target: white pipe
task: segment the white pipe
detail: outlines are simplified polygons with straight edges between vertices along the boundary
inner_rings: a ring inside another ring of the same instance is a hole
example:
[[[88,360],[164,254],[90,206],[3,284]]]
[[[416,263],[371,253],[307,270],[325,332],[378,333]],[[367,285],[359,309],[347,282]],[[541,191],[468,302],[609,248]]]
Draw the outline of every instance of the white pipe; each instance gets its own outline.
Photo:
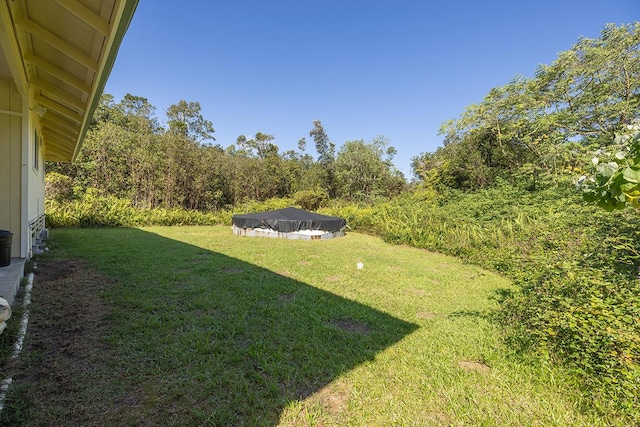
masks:
[[[4,401],[9,388],[12,383],[12,378],[8,378],[4,380],[0,386],[0,415],[4,407]]]
[[[10,360],[16,359],[20,354],[22,350],[27,329],[29,315],[29,311],[28,309],[31,302],[31,293],[33,285],[34,275],[33,273],[29,273],[23,299],[23,311],[20,326],[13,353],[12,354]],[[13,380],[10,376],[1,382],[0,389],[0,415],[4,407],[4,402],[10,386]]]
[[[29,273],[25,289],[25,293],[23,299],[23,310],[20,327],[11,360],[16,359],[22,351],[24,340],[26,333],[28,324],[29,312],[28,308],[31,302],[31,292],[33,285],[33,280],[34,276],[33,273]]]

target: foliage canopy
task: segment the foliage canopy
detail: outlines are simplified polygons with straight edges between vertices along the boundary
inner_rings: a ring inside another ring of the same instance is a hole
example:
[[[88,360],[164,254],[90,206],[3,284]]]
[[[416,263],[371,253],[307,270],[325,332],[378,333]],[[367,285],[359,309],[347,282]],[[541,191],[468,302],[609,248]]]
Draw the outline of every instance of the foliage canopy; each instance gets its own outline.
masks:
[[[533,78],[518,76],[504,86],[492,89],[482,101],[467,108],[459,118],[444,123],[440,131],[444,138],[444,145],[434,153],[426,153],[416,156],[412,163],[414,175],[420,180],[436,185],[470,190],[488,187],[499,178],[517,181],[535,189],[539,176],[553,177],[565,173],[574,173],[584,162],[586,151],[592,147],[609,145],[614,139],[614,135],[640,119],[640,22],[632,24],[617,26],[609,24],[603,29],[599,39],[580,38],[570,50],[560,53],[552,64],[539,66]]]
[[[136,208],[181,208],[208,211],[237,205],[250,200],[264,201],[276,197],[294,197],[306,206],[318,207],[334,196],[361,201],[390,197],[402,191],[406,185],[404,178],[393,165],[387,152],[379,149],[380,142],[362,143],[366,157],[356,159],[351,148],[341,150],[336,159],[335,148],[319,120],[314,121],[310,134],[318,152],[318,160],[305,152],[306,142],[303,137],[297,143],[299,150],[281,151],[274,141],[276,136],[259,131],[253,137],[239,136],[234,144],[226,148],[206,141],[213,141],[214,125],[202,116],[199,103],[181,100],[167,109],[167,128],[161,126],[155,115],[155,108],[145,98],[128,94],[119,102],[106,93],[101,99],[77,163],[73,164],[49,164],[49,170],[69,179],[56,178],[48,187],[56,190],[55,199],[81,197],[83,191],[94,189],[104,195],[130,200]],[[361,191],[360,186],[368,173],[374,173],[365,191]],[[363,165],[346,171],[347,164],[354,161]],[[390,153],[395,150],[384,140],[384,148]],[[64,184],[68,187],[63,192],[60,186]]]

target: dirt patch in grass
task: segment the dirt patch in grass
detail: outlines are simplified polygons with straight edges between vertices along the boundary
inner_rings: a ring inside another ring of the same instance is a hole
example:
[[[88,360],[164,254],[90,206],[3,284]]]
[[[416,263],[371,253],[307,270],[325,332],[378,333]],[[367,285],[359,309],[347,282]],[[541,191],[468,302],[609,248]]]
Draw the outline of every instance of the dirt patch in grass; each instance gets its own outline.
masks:
[[[335,384],[330,384],[320,390],[310,397],[310,401],[314,401],[320,404],[325,411],[334,416],[341,414],[346,410],[351,393],[351,388],[349,385],[342,383],[337,383]]]
[[[339,275],[331,275],[326,278],[327,281],[332,282],[338,282],[342,280],[342,277]]]
[[[490,371],[490,367],[485,364],[481,362],[475,361],[460,361],[458,364],[459,367],[466,370],[475,371],[479,372],[483,374],[488,374]]]
[[[350,320],[335,320],[330,323],[337,328],[347,332],[360,334],[363,335],[367,335],[373,332],[371,328],[365,324],[356,321]]]
[[[100,296],[104,290],[113,285],[113,280],[90,270],[84,262],[73,260],[40,263],[35,274],[26,344],[20,358],[4,366],[0,370],[13,375],[14,382],[7,400],[8,404],[0,419],[1,425],[93,425],[99,420],[106,421],[105,414],[118,414],[125,408],[137,404],[140,400],[139,396],[117,392],[111,385],[116,376],[106,363],[112,356],[112,351],[105,340],[108,329],[107,317],[110,309]]]
[[[437,314],[432,312],[419,312],[417,313],[416,314],[416,318],[424,320],[433,319],[437,317]]]
[[[310,425],[325,426],[339,426],[353,424],[349,422],[350,417],[349,410],[349,401],[353,395],[352,386],[342,382],[336,382],[328,385],[319,390],[309,394],[308,396],[302,396],[300,400],[283,413],[278,425],[287,426],[306,426]]]
[[[295,295],[293,294],[280,294],[279,296],[279,300],[282,302],[289,302],[294,300],[295,299]]]

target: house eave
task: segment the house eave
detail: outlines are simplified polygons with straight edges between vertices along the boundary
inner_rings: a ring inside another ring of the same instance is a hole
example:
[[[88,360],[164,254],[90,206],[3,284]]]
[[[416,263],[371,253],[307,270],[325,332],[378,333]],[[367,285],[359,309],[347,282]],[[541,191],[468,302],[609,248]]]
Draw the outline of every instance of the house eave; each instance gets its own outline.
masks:
[[[46,160],[71,161],[77,157],[108,77],[113,67],[117,53],[137,7],[138,0],[94,0],[83,2],[72,0],[0,0],[0,46],[7,60],[8,71],[19,93],[26,97],[43,140]]]

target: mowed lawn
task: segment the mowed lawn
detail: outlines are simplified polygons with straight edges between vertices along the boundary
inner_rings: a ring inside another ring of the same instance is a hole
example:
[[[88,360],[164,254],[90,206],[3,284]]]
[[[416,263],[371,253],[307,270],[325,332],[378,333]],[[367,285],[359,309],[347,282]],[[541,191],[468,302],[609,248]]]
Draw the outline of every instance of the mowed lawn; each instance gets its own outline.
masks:
[[[49,254],[37,260],[30,330],[21,362],[10,368],[15,382],[0,420],[8,425],[206,425],[429,426],[606,425],[608,421],[580,412],[580,395],[560,371],[523,361],[500,342],[500,329],[489,318],[501,294],[510,289],[510,282],[503,277],[440,254],[387,244],[377,237],[352,233],[343,238],[323,241],[297,241],[233,236],[230,227],[152,227],[139,229],[72,229],[52,230]]]

